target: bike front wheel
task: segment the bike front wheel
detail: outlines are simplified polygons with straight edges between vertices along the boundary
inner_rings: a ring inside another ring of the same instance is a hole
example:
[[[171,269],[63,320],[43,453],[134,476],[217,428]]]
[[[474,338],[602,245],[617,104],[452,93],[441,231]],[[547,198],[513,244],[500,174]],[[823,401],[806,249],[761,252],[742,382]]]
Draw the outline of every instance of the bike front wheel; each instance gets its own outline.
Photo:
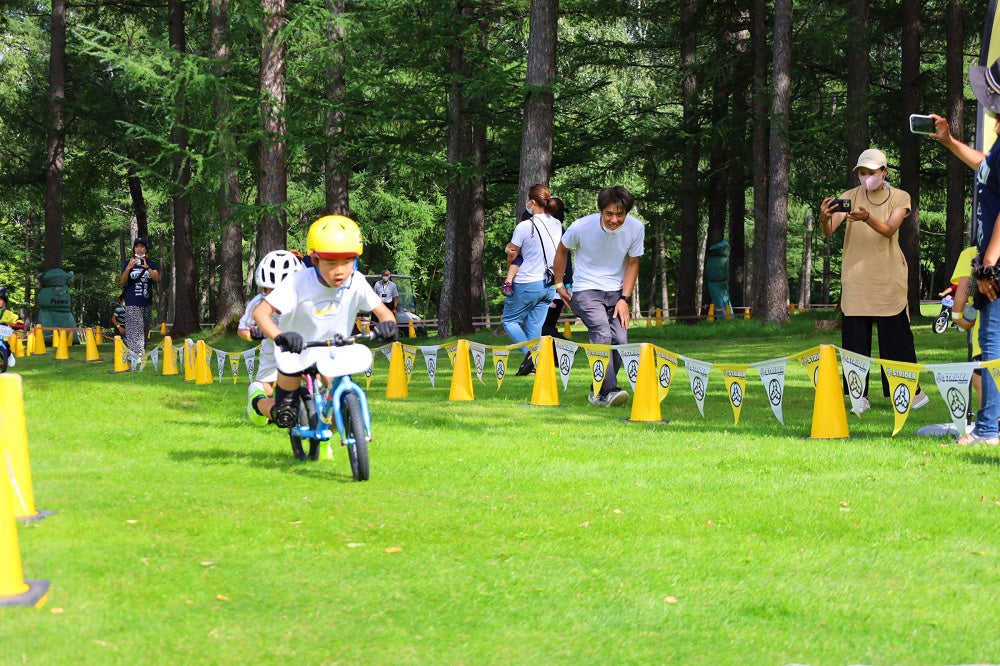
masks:
[[[301,389],[298,410],[298,424],[302,427],[306,427],[315,431],[318,425],[318,419],[314,402],[312,397],[305,389]],[[289,434],[294,457],[299,460],[318,460],[320,445],[320,440],[302,438]],[[304,446],[308,442],[309,452],[304,451]]]
[[[935,319],[933,323],[933,331],[938,334],[944,333],[948,327],[948,312],[942,311]]]
[[[370,473],[368,447],[368,437],[365,427],[364,420],[359,399],[356,394],[348,392],[343,395],[341,404],[345,433],[345,438],[348,442],[347,447],[353,478],[358,481],[365,481],[369,479]]]

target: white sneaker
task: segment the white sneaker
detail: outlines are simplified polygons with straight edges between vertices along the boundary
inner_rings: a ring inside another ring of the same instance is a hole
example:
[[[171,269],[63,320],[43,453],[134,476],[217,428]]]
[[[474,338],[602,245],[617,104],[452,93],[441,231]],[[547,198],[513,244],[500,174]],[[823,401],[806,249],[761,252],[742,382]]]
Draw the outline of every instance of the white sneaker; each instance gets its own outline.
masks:
[[[627,392],[619,389],[608,394],[605,399],[606,401],[606,406],[610,407],[615,406],[621,406],[627,402],[629,397]]]
[[[929,396],[925,391],[920,390],[916,395],[910,408],[912,410],[918,410],[928,404],[929,400]]]
[[[603,407],[607,406],[605,397],[601,394],[595,394],[591,391],[588,395],[588,400],[592,406],[596,406]]]

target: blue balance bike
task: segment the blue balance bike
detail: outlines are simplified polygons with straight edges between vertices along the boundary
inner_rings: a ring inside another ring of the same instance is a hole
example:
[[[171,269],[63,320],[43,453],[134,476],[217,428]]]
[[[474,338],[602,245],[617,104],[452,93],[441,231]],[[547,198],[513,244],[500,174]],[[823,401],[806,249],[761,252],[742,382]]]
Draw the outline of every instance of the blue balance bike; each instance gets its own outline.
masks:
[[[302,373],[304,383],[300,391],[298,426],[288,429],[294,455],[301,460],[317,460],[321,442],[328,442],[328,456],[332,457],[332,448],[329,443],[333,438],[335,426],[341,445],[347,448],[353,478],[358,481],[367,481],[370,475],[368,444],[371,440],[371,420],[367,397],[363,389],[351,379],[350,375],[365,372],[372,366],[373,356],[369,348],[354,342],[363,339],[375,339],[373,332],[328,340],[307,342],[302,355],[307,357],[308,366]],[[310,446],[307,454],[302,446],[306,441]],[[330,381],[324,386],[324,378]]]

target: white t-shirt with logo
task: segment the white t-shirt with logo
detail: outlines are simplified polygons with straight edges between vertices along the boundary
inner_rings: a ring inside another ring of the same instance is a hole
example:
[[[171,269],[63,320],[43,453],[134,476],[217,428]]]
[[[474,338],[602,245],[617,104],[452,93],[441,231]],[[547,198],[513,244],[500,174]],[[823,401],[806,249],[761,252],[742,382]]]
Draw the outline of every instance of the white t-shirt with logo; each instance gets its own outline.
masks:
[[[540,281],[544,279],[545,269],[553,264],[556,248],[562,234],[562,224],[555,218],[547,214],[539,214],[528,220],[521,221],[515,228],[510,242],[520,248],[523,261],[514,279],[514,283],[524,283]],[[541,248],[544,243],[544,256]]]
[[[346,337],[350,334],[359,311],[370,312],[383,303],[361,273],[355,270],[341,288],[331,288],[321,282],[314,267],[295,273],[283,281],[264,299],[280,313],[278,327],[282,332],[293,331],[301,334],[306,342],[332,338],[337,334]]]
[[[627,257],[641,257],[644,250],[644,227],[642,221],[628,214],[621,227],[613,232],[607,231],[601,224],[601,213],[595,213],[578,219],[571,224],[564,234],[562,240],[563,245],[574,252],[573,292],[585,290],[615,291],[622,289]]]
[[[253,316],[253,310],[265,299],[264,294],[258,292],[248,303],[244,313],[238,323],[238,329],[249,330],[258,326]],[[274,347],[273,341],[266,336],[261,342],[262,347],[261,352],[262,355],[266,354],[273,355]],[[276,314],[272,314],[272,321],[277,325],[280,317]]]

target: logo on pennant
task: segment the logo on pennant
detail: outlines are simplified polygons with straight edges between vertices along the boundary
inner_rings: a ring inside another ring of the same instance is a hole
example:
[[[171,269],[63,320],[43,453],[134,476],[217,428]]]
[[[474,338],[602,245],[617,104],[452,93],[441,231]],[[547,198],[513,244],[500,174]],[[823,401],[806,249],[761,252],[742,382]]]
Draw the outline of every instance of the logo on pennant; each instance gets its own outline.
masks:
[[[902,428],[908,416],[916,390],[920,371],[924,367],[918,364],[878,359],[888,380],[894,411],[894,419],[895,425],[892,435],[897,434]]]

